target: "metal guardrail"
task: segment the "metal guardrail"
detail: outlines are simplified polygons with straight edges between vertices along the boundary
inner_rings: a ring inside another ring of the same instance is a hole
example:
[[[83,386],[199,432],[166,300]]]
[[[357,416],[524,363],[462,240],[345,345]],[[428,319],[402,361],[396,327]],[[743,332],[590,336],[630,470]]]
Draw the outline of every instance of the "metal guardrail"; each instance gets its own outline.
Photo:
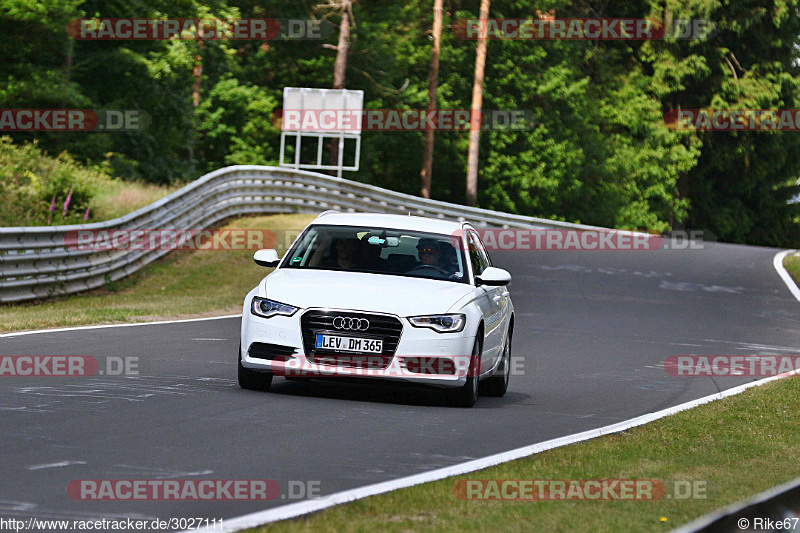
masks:
[[[786,483],[763,492],[744,502],[731,505],[712,512],[691,522],[673,530],[672,533],[738,533],[775,530],[800,532],[800,478],[796,478]]]
[[[98,223],[65,226],[13,227],[0,228],[0,302],[15,302],[78,292],[99,287],[127,276],[169,252],[169,249],[88,251],[67,246],[67,233],[79,230],[202,229],[227,218],[244,214],[297,213],[317,213],[331,208],[346,212],[378,212],[408,214],[447,219],[462,219],[482,227],[585,229],[603,229],[594,227],[504,213],[421,198],[353,181],[305,171],[268,166],[231,166],[207,174],[168,196],[120,218]]]

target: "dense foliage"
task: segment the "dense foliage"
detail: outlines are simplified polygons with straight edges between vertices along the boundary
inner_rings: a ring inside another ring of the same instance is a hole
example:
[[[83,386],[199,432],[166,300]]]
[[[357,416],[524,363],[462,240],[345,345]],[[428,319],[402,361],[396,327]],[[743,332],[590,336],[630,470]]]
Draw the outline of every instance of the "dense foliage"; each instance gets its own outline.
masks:
[[[484,131],[481,137],[478,203],[481,207],[605,226],[665,230],[682,227],[708,230],[722,240],[767,245],[800,246],[798,204],[787,203],[798,191],[800,132],[686,132],[667,128],[663,113],[678,109],[709,108],[756,109],[799,109],[800,85],[796,44],[800,29],[800,0],[635,0],[624,2],[568,0],[508,0],[492,3],[491,17],[531,17],[551,11],[558,17],[646,17],[654,19],[708,19],[717,22],[717,31],[706,40],[604,41],[552,40],[491,40],[488,45],[483,109],[530,109],[535,125],[526,131]],[[339,14],[321,0],[216,0],[211,2],[151,0],[0,0],[0,108],[63,108],[140,109],[152,115],[152,125],[141,133],[14,133],[17,144],[37,138],[40,147],[57,154],[65,150],[77,161],[106,165],[114,175],[160,183],[191,180],[205,172],[231,163],[277,164],[279,136],[272,115],[281,105],[283,86],[331,87],[335,52],[329,45],[336,45]],[[365,90],[366,107],[376,109],[422,109],[426,107],[433,0],[360,0],[355,6],[346,87]],[[66,22],[77,17],[121,18],[200,17],[323,18],[330,28],[323,40],[217,41],[82,41],[69,38]],[[360,173],[348,177],[417,195],[424,140],[422,132],[364,132]],[[476,42],[459,38],[450,26],[457,20],[477,16],[479,0],[445,0],[438,103],[441,109],[469,109]],[[436,138],[431,197],[459,202],[464,200],[468,132],[438,132]],[[195,78],[198,65],[203,67],[198,87]],[[193,88],[200,93],[198,105],[193,101]]]
[[[91,200],[102,189],[113,181],[101,168],[89,169],[77,164],[65,151],[56,158],[44,156],[36,143],[15,146],[9,137],[0,137],[0,225],[27,226],[54,224],[75,224],[83,222],[84,217],[91,214]]]

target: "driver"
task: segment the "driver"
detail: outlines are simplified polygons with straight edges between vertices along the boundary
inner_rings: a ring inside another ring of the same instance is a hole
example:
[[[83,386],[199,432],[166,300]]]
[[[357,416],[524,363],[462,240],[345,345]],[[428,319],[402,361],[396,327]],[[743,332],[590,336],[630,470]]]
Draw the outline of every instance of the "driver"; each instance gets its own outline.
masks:
[[[439,243],[435,239],[423,238],[418,241],[416,248],[421,265],[425,265],[439,267]]]

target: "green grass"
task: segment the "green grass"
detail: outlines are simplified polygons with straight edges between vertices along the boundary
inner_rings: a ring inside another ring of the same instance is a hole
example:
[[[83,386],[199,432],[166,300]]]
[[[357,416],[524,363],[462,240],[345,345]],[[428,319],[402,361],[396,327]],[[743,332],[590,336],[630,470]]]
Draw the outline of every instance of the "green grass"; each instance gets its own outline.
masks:
[[[790,274],[794,280],[796,284],[800,285],[800,253],[794,253],[796,254],[789,255],[784,258],[783,265]]]
[[[209,251],[173,252],[129,277],[101,289],[80,294],[27,303],[0,305],[0,332],[70,326],[149,321],[222,315],[240,313],[244,297],[269,270],[254,264],[251,250]],[[285,230],[299,231],[313,219],[314,215],[296,214],[236,219],[222,227],[227,228]],[[279,254],[285,250],[279,245]]]
[[[125,181],[114,179],[107,182],[95,192],[90,202],[90,206],[93,214],[93,221],[108,220],[122,216],[154,202],[178,189],[178,186],[164,186],[132,181]]]
[[[800,467],[796,459],[800,453],[800,417],[796,417],[796,407],[800,401],[800,378],[794,377],[751,389],[739,395],[715,402],[620,433],[557,449],[476,472],[371,497],[300,518],[276,523],[250,531],[267,532],[368,531],[627,531],[666,531],[727,504],[739,501],[800,475]],[[461,479],[604,479],[698,480],[707,482],[710,497],[705,499],[642,501],[561,501],[539,502],[466,501],[457,498],[453,491],[455,481]],[[492,428],[476,427],[475,431],[483,431],[490,437]]]

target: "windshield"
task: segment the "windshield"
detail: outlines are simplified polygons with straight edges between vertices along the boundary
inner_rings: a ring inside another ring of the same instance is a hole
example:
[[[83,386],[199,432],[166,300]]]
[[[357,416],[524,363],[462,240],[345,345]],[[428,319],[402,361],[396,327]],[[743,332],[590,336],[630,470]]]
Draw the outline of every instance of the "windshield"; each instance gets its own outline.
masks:
[[[445,235],[374,227],[312,225],[308,228],[287,254],[282,263],[282,268],[317,269],[371,273],[415,277],[466,283],[468,279],[464,253],[458,235]]]

